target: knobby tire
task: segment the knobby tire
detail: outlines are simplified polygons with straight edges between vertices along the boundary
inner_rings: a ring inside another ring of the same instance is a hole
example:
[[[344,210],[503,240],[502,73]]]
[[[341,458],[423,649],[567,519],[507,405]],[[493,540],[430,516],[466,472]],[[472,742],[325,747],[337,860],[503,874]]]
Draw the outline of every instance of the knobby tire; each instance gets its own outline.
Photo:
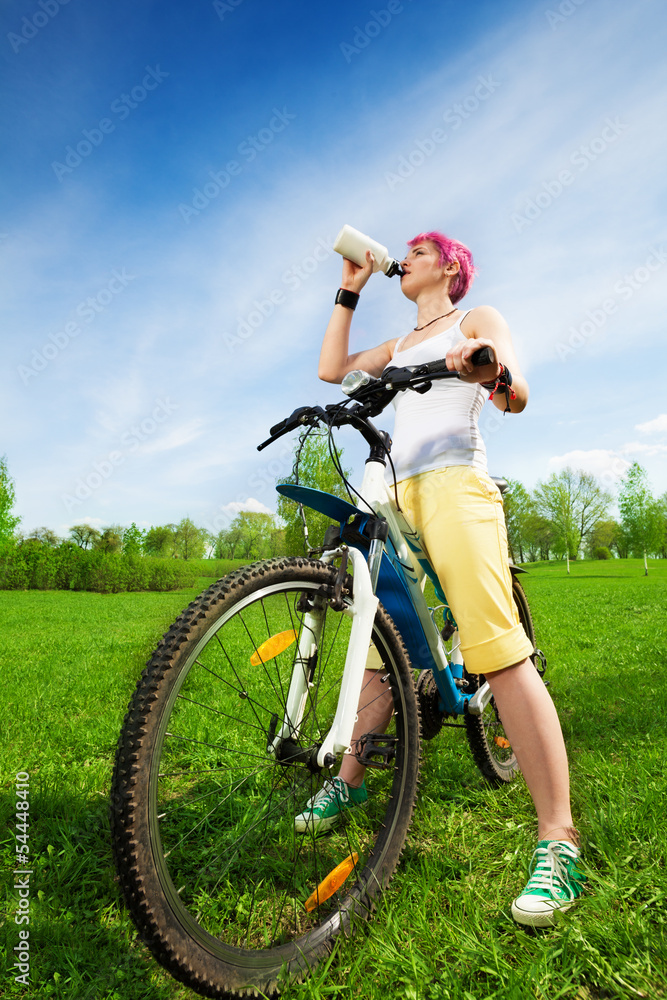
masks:
[[[396,756],[387,769],[367,769],[368,804],[348,811],[342,823],[324,837],[295,830],[294,817],[340,765],[315,775],[304,763],[280,762],[266,750],[278,725],[282,724],[297,642],[270,656],[263,645],[270,637],[302,633],[305,606],[324,608],[324,625],[297,744],[304,751],[322,741],[334,717],[350,626],[350,615],[331,608],[336,570],[312,559],[284,558],[253,564],[217,582],[187,608],[163,638],[137,684],[119,740],[112,783],[111,813],[114,856],[124,899],[141,936],[159,962],[179,980],[205,996],[275,995],[286,977],[301,978],[330,951],[338,934],[351,931],[358,918],[366,918],[397,866],[413,811],[419,772],[419,717],[408,656],[393,623],[380,605],[374,622],[373,639],[395,710],[388,733],[397,737]],[[310,913],[303,907],[306,899],[338,864],[356,853],[359,858],[346,882]]]

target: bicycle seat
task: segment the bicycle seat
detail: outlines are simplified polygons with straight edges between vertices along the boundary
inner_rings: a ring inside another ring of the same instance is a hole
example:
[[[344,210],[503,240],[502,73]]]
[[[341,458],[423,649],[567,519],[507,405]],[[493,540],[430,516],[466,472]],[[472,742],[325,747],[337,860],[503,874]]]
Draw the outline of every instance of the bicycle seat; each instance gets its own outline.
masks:
[[[491,476],[492,480],[500,491],[501,495],[509,489],[509,485],[506,479],[498,477]]]

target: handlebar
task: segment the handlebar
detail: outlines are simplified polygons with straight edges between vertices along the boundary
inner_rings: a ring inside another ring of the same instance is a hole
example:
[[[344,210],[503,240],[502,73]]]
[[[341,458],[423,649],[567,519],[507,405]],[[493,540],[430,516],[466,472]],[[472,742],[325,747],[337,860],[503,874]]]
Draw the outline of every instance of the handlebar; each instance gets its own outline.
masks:
[[[324,408],[317,406],[304,406],[298,408],[288,417],[271,427],[269,438],[256,447],[259,452],[276,440],[300,426],[308,425],[313,426],[323,423],[331,427],[347,425],[355,426],[371,445],[379,443],[384,448],[383,432],[374,427],[370,418],[378,415],[401,390],[410,389],[422,393],[430,389],[434,381],[459,377],[458,373],[447,369],[445,358],[419,365],[402,367],[388,366],[378,378],[367,377],[360,386],[349,392],[348,398],[354,405],[348,407],[348,401],[328,405]],[[470,356],[474,366],[481,367],[496,361],[493,350],[485,346]]]

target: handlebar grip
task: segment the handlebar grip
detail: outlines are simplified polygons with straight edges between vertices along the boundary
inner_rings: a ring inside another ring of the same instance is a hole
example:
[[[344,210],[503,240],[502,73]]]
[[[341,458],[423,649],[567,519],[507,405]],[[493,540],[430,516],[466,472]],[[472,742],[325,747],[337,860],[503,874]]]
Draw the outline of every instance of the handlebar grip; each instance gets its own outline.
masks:
[[[277,434],[285,428],[288,422],[288,417],[276,424],[272,426],[269,431],[271,437]]]
[[[445,358],[426,363],[422,365],[414,366],[414,370],[415,374],[421,371],[424,375],[433,373],[448,372]],[[473,364],[478,367],[493,363],[495,359],[494,353],[491,348],[485,347],[477,350],[471,357]],[[386,374],[387,369],[382,375]]]
[[[491,348],[485,347],[475,351],[471,357],[472,364],[480,367],[485,365],[494,363],[495,359],[495,356]]]
[[[300,419],[304,414],[313,410],[311,406],[300,407],[293,411],[291,415],[270,428],[270,435],[273,436],[285,431],[293,429],[299,425]]]

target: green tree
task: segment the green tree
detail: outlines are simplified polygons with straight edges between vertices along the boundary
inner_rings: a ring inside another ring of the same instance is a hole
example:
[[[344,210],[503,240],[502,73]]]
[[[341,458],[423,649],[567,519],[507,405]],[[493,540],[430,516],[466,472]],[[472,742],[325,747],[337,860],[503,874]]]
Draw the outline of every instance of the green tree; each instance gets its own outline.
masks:
[[[616,545],[620,530],[619,524],[613,518],[606,518],[599,521],[590,531],[588,537],[588,549],[591,556],[595,549],[602,548],[612,549]]]
[[[661,550],[665,540],[665,521],[662,504],[652,496],[645,470],[637,462],[633,462],[627,471],[619,491],[618,502],[622,525],[629,539],[631,550],[638,555],[643,555],[644,563],[644,573],[648,576],[648,553],[652,554]]]
[[[267,513],[243,511],[232,521],[228,529],[221,530],[215,538],[215,558],[262,558],[286,555],[285,528],[277,526],[275,517]]]
[[[601,518],[605,517],[612,502],[612,495],[602,488],[592,474],[568,467],[559,473],[553,473],[546,482],[539,482],[533,494],[536,512],[551,521],[556,538],[565,549],[568,574],[570,559],[576,559],[584,539]]]
[[[174,537],[174,543],[175,553],[183,559],[199,559],[203,557],[211,539],[207,530],[196,526],[189,517],[185,517],[178,523]]]
[[[659,498],[658,502],[661,508],[664,525],[664,531],[662,547],[661,546],[660,554],[662,558],[667,558],[667,492]]]
[[[14,482],[8,471],[6,456],[0,456],[0,539],[13,539],[15,530],[21,521],[20,517],[12,513],[15,501],[15,489]]]
[[[341,481],[332,464],[328,444],[328,435],[322,431],[312,431],[305,439],[301,438],[295,447],[295,455],[298,455],[298,484],[315,488],[345,499],[349,498]],[[285,546],[287,553],[299,555],[322,544],[326,529],[331,522],[331,518],[308,508],[303,508],[308,530],[307,539],[304,530],[304,525],[299,505],[295,502],[279,495],[278,506],[278,515],[285,524]],[[289,478],[282,477],[279,482],[297,483],[296,475],[293,471]],[[350,475],[350,470],[344,470],[346,477]],[[339,449],[339,459],[344,453]]]
[[[122,550],[123,554],[128,555],[137,556],[142,554],[145,532],[139,529],[134,522],[128,528],[123,529],[122,542]]]
[[[552,550],[556,551],[557,541],[555,532],[552,522],[547,518],[537,513],[533,508],[525,520],[523,528],[524,539],[528,550],[528,561],[533,562],[538,559],[547,561]],[[561,554],[565,554],[564,547]]]
[[[631,540],[630,535],[626,528],[620,524],[614,541],[614,547],[619,557],[623,559],[630,557],[631,545]]]
[[[276,527],[273,515],[263,512],[240,511],[231,526],[237,525],[240,533],[240,548],[244,558],[260,558],[270,554],[271,536]]]
[[[96,542],[101,538],[101,533],[95,528],[90,525],[84,523],[70,527],[70,535],[73,541],[82,549],[87,549],[95,546]]]
[[[533,504],[529,493],[519,481],[508,479],[509,488],[503,495],[503,501],[510,553],[514,561],[524,562],[524,545],[526,541],[526,524],[533,511]]]
[[[53,530],[47,527],[43,526],[32,531],[28,536],[28,540],[35,540],[50,548],[56,548],[61,544],[62,540]]]
[[[270,547],[271,545],[270,552],[271,556],[280,556],[288,554],[287,550],[286,535],[285,528],[274,527],[271,532]]]
[[[153,526],[146,531],[144,538],[144,550],[147,555],[165,557],[174,555],[176,530],[176,526],[171,524],[160,526]]]
[[[103,529],[100,535],[93,543],[93,547],[98,550],[107,553],[119,553],[122,549],[124,529],[119,525],[112,525]]]
[[[216,558],[235,558],[241,543],[241,534],[240,527],[233,520],[228,529],[221,529],[215,537],[214,548],[214,553]]]

